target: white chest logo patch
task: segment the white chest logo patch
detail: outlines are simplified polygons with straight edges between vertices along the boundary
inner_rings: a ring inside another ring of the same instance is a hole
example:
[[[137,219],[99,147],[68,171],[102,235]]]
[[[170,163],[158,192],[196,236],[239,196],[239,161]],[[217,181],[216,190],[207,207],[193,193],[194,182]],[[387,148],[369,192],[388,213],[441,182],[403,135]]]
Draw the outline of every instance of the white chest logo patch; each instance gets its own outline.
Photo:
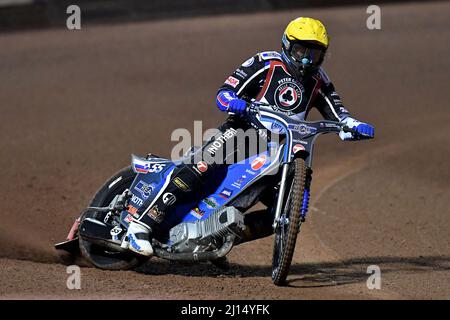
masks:
[[[296,108],[301,105],[303,94],[303,90],[299,86],[299,85],[293,82],[285,82],[277,87],[276,91],[275,89],[274,99],[277,106],[284,111],[290,111]]]

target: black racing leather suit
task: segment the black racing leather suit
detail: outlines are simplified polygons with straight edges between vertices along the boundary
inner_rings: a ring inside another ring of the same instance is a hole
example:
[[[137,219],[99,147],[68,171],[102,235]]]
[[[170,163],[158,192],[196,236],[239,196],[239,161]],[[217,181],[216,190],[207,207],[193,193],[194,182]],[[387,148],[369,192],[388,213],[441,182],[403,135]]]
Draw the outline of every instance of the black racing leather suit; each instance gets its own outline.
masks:
[[[304,120],[313,106],[328,120],[339,121],[350,115],[344,107],[329,78],[322,69],[304,79],[297,79],[292,76],[279,53],[274,51],[268,51],[259,53],[247,60],[229,76],[218,91],[216,102],[220,110],[227,111],[229,101],[238,98],[249,101],[253,99],[273,105],[277,109],[285,112],[295,119]],[[256,130],[244,117],[232,115],[218,128],[220,133],[209,140],[191,156],[191,163],[179,165],[174,172],[171,180],[162,194],[169,192],[175,196],[176,201],[169,205],[165,204],[162,198],[156,200],[147,214],[141,215],[150,203],[145,203],[139,212],[141,216],[138,220],[151,228],[154,232],[160,230],[161,224],[173,225],[178,222],[170,218],[170,211],[176,206],[191,200],[195,197],[201,198],[215,189],[225,176],[227,167],[230,163],[226,161],[215,161],[218,152],[224,159],[236,158],[236,153],[245,152],[247,146],[236,144],[231,150],[225,146],[228,139],[237,139],[238,129],[251,130]]]
[[[287,67],[284,63],[279,53],[274,51],[270,51],[257,54],[243,63],[240,67],[235,70],[220,88],[217,99],[217,105],[221,110],[226,111],[227,103],[231,99],[227,99],[226,94],[247,100],[254,99],[273,105],[278,109],[284,111],[296,119],[305,120],[312,107],[317,108],[324,118],[328,120],[339,121],[350,115],[344,107],[339,96],[336,92],[332,83],[322,68],[316,73],[304,79],[296,79],[292,76]]]

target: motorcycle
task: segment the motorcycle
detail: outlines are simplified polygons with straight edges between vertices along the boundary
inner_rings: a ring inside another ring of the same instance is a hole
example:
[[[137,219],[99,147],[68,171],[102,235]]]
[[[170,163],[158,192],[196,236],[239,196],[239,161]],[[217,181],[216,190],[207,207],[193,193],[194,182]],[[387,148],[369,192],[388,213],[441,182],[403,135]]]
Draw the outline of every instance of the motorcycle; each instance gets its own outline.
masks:
[[[284,141],[269,143],[269,149],[228,166],[226,176],[214,192],[199,200],[177,206],[174,213],[164,220],[163,232],[153,235],[152,244],[155,256],[163,259],[182,261],[209,261],[219,266],[234,246],[240,243],[275,233],[272,262],[272,280],[275,285],[285,285],[301,225],[307,216],[312,176],[313,147],[317,137],[323,134],[343,131],[358,135],[356,131],[338,122],[325,120],[312,122],[295,120],[267,104],[252,102],[247,110],[248,119],[252,122],[265,127],[273,133],[284,137]],[[148,260],[121,247],[130,221],[137,217],[136,212],[149,199],[156,199],[170,179],[174,169],[183,159],[173,161],[150,154],[145,158],[132,155],[132,164],[112,176],[97,192],[88,206],[75,221],[65,241],[55,245],[56,249],[78,254],[98,268],[110,270],[124,270],[137,267]],[[248,219],[245,211],[260,200],[268,208],[253,215],[255,219]],[[250,224],[255,221],[265,224],[259,229]],[[176,184],[182,189],[187,186],[179,179]],[[249,229],[256,233],[249,236]]]

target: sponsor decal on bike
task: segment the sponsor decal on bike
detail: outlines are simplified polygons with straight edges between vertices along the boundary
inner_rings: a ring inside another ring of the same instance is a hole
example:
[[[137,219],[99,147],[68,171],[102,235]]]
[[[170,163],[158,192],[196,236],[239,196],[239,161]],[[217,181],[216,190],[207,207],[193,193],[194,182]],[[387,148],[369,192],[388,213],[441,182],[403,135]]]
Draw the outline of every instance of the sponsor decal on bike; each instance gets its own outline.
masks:
[[[304,146],[300,144],[295,144],[297,145],[294,145],[292,150],[294,154],[298,152],[299,151],[304,151],[305,149],[305,147]]]
[[[138,206],[142,206],[144,201],[140,198],[135,195],[132,195],[131,202],[134,204]]]
[[[139,173],[145,174],[150,173],[158,173],[162,171],[166,165],[167,164],[157,163],[150,163],[136,158],[134,159],[133,160],[133,166],[136,172]]]
[[[257,157],[252,161],[251,166],[251,168],[256,171],[260,169],[266,162],[267,158],[266,155],[262,155]]]
[[[242,187],[242,183],[244,182],[247,177],[247,175],[242,175],[239,179],[232,183],[231,186],[236,187],[234,188],[240,189]]]
[[[199,161],[201,162],[198,162],[196,166],[199,172],[202,173],[206,172],[208,168],[208,164],[204,161]]]
[[[253,176],[256,175],[256,172],[253,171],[249,169],[245,169],[247,170],[245,172]]]
[[[242,62],[242,67],[249,67],[253,64],[255,59],[253,58],[255,57],[252,57],[250,58],[243,63]]]
[[[219,193],[220,198],[227,199],[231,198],[231,197],[233,193],[233,191],[229,189],[225,188]]]
[[[276,121],[275,121],[273,122],[272,123],[270,129],[273,132],[278,134],[283,132],[284,130],[283,126]]]
[[[156,222],[158,223],[162,222],[164,216],[164,212],[160,211],[158,207],[159,206],[155,206],[151,208],[148,213],[148,216]]]
[[[154,164],[150,166],[149,173],[158,173],[162,171],[166,165],[167,164]]]
[[[202,202],[206,204],[206,206],[210,209],[214,209],[218,207],[219,205],[217,201],[212,197],[208,197],[208,198],[202,200]]]
[[[234,137],[237,133],[237,132],[234,128],[229,128],[212,142],[210,146],[208,147],[207,151],[212,155],[214,155],[222,146],[226,141]]]
[[[144,199],[147,199],[155,189],[155,184],[149,184],[141,180],[135,185],[134,190],[138,191]]]
[[[290,124],[288,127],[289,129],[297,131],[300,135],[304,136],[306,135],[313,134],[318,130],[314,127],[308,126],[305,124]]]
[[[173,181],[173,182],[176,186],[177,187],[181,190],[185,192],[186,192],[190,191],[190,187],[184,181],[178,177],[176,177]]]
[[[229,76],[227,80],[226,79],[225,84],[227,84],[233,87],[234,88],[236,88],[240,81],[234,77],[233,76]]]
[[[173,205],[176,201],[176,198],[172,193],[168,192],[163,195],[162,200],[165,205],[169,206]]]
[[[276,88],[274,95],[274,100],[277,108],[274,109],[278,110],[281,109],[281,111],[285,111],[287,112],[292,111],[300,106],[303,96],[304,88],[300,86],[297,82],[295,82],[290,78],[280,80],[281,84]]]
[[[130,223],[134,220],[133,219],[132,215],[128,214],[124,219],[125,222]]]
[[[204,211],[199,209],[200,208],[196,208],[190,211],[191,216],[192,215],[198,219],[201,219],[203,216],[205,212]]]
[[[137,213],[138,209],[135,207],[131,205],[130,204],[127,208],[127,212],[131,213],[135,218],[138,218],[139,216]]]

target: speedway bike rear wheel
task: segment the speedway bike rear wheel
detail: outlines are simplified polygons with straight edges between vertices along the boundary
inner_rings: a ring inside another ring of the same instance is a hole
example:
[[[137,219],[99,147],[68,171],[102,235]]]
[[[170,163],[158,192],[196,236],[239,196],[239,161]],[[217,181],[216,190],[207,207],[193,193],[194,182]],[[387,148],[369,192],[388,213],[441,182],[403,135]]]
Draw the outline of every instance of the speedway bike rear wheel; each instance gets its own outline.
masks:
[[[292,162],[292,167],[291,181],[287,181],[287,186],[291,186],[288,190],[278,225],[275,231],[275,239],[272,264],[272,280],[275,285],[281,286],[286,284],[286,279],[290,268],[298,234],[300,232],[301,218],[301,211],[307,178],[307,168],[304,159],[298,158]]]
[[[80,236],[79,239],[79,246],[83,257],[91,264],[99,268],[107,270],[125,270],[133,268],[144,262],[144,259],[135,255],[130,252],[117,252],[89,241]],[[136,175],[130,167],[126,167],[115,174],[99,189],[89,204],[90,207],[103,207],[108,206],[116,195],[124,192],[132,183]],[[89,217],[103,222],[106,214],[107,213],[87,211],[82,217],[81,225],[84,218]]]

